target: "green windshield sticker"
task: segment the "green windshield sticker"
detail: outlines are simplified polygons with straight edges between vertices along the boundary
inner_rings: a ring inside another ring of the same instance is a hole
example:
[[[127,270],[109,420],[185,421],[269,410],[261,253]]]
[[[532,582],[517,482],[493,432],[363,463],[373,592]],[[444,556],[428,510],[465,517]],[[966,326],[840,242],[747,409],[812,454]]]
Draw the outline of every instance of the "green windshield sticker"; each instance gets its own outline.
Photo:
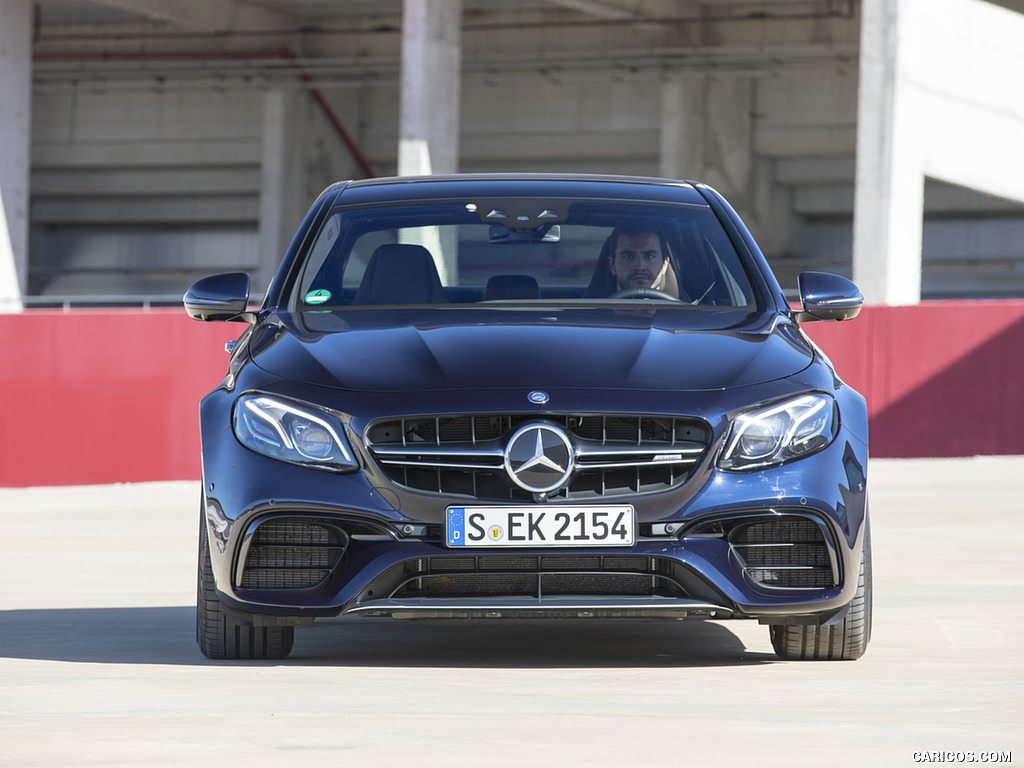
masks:
[[[324,289],[320,289],[309,292],[304,298],[305,303],[310,304],[322,304],[328,301],[331,297],[331,292]]]

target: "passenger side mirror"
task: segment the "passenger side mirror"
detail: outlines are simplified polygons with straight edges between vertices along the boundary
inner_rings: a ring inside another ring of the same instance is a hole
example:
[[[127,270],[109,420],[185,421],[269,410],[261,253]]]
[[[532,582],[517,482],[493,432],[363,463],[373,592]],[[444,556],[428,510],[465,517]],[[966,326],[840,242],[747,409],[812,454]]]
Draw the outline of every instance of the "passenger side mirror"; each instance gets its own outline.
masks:
[[[250,278],[248,274],[240,272],[215,275],[201,279],[193,284],[184,295],[183,301],[186,312],[194,319],[204,321],[241,321],[253,323],[256,315],[247,311],[250,288]]]
[[[863,296],[855,284],[846,278],[832,274],[816,272],[803,272],[798,277],[798,287],[803,311],[796,313],[796,322],[823,321],[840,321],[852,319],[858,314],[863,304]]]

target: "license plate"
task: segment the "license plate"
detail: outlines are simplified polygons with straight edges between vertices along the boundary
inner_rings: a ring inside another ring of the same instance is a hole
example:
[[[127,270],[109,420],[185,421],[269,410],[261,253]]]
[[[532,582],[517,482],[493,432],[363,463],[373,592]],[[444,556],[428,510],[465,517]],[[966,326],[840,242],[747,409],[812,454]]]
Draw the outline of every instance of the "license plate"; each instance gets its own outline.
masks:
[[[448,547],[583,547],[632,546],[635,538],[635,520],[632,505],[604,505],[600,506],[502,507],[448,507],[446,518],[446,539]]]

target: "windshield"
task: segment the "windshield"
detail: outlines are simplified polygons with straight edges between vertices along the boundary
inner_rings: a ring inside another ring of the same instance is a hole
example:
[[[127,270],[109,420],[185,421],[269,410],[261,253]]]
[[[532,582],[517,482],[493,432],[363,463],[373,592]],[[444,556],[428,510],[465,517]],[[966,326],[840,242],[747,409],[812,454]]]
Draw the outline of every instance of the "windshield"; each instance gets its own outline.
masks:
[[[709,209],[697,206],[640,204],[515,198],[503,200],[416,203],[335,210],[325,221],[304,260],[288,307],[296,311],[414,305],[460,305],[481,303],[572,304],[644,299],[684,306],[723,308],[753,308],[753,292],[743,264],[718,220]]]

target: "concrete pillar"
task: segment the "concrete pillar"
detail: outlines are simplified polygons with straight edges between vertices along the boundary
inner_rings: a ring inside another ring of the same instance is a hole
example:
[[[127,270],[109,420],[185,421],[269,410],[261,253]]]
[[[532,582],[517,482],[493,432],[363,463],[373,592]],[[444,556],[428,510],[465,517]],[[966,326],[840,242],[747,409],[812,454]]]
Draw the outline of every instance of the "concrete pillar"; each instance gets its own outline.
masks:
[[[296,101],[299,97],[295,93],[278,90],[268,92],[264,96],[260,199],[259,204],[259,231],[260,255],[259,266],[254,275],[252,289],[255,294],[265,291],[277,269],[301,216],[295,212],[295,201],[299,196],[294,193],[297,188],[296,169],[304,167],[295,152],[296,116],[299,112]],[[313,201],[302,201],[307,205]]]
[[[398,175],[453,174],[458,171],[460,118],[461,52],[461,0],[404,0],[402,30],[400,137],[398,156]],[[425,246],[433,255],[443,283],[451,286],[457,283],[457,241],[438,229],[429,229],[411,235],[403,234],[403,242],[413,242]]]
[[[698,180],[703,182],[706,162],[705,139],[706,113],[706,84],[705,79],[675,77],[665,81],[662,87],[659,174],[665,178]]]
[[[31,73],[32,1],[28,0],[4,0],[0,22],[0,140],[0,312],[19,312],[22,308],[22,296],[27,292],[29,211],[29,186],[31,139]]]
[[[868,302],[892,305],[914,304],[920,301],[924,179],[929,177],[1024,203],[1024,155],[1019,148],[1024,131],[1024,46],[1024,16],[980,0],[864,0],[861,7],[862,19],[860,51],[853,274]]]
[[[458,172],[460,118],[459,111],[461,68],[461,0],[404,0],[403,12],[400,123],[400,138],[398,158],[398,175],[444,174]]]
[[[753,117],[754,84],[751,78],[671,78],[662,87],[659,174],[669,178],[685,178],[705,182],[718,189],[735,206],[752,216],[754,203],[753,184],[757,165],[753,150]]]
[[[911,123],[905,113],[908,106],[906,84],[900,70],[901,7],[904,0],[864,0],[862,7],[861,43],[859,73],[858,118],[853,254],[853,277],[869,303],[892,305],[914,304],[920,301],[924,179],[920,169],[919,148],[924,138],[907,134]]]

